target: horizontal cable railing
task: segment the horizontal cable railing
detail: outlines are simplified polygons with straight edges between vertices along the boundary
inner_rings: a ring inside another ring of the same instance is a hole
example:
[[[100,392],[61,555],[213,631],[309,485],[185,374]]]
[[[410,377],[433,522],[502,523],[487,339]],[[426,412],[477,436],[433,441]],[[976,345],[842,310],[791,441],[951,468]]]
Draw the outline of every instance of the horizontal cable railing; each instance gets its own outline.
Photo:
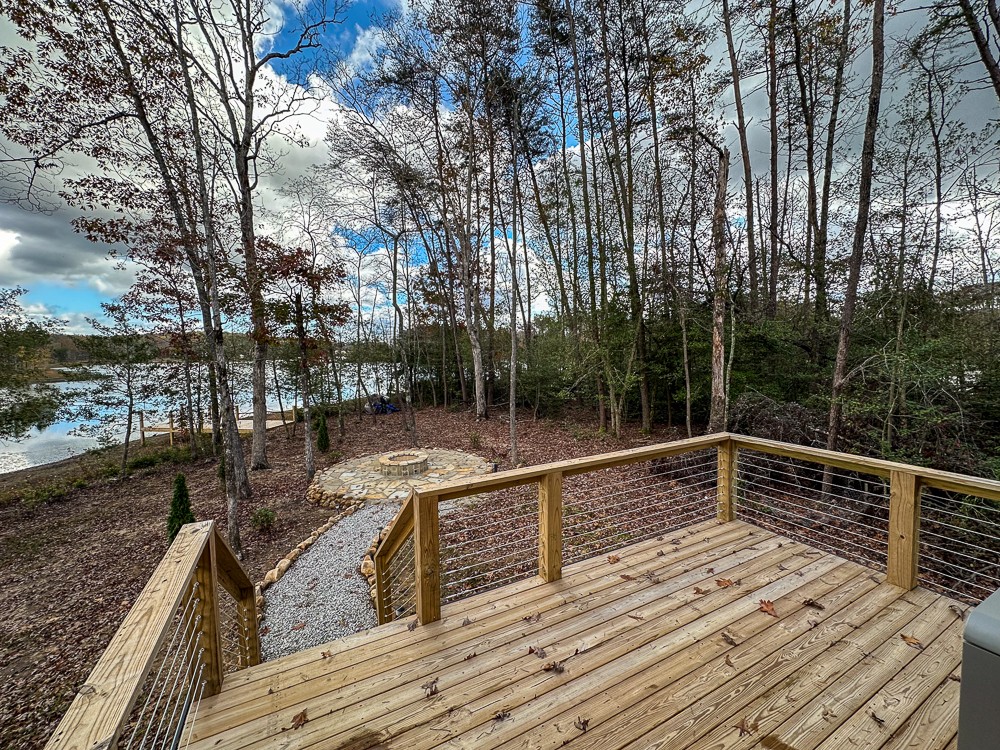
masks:
[[[920,500],[919,575],[920,584],[967,602],[979,602],[1000,588],[1000,502],[970,494],[932,488],[923,488]]]
[[[715,517],[717,510],[717,452],[709,449],[566,477],[563,483],[563,509],[562,534],[564,563],[570,563],[603,554],[626,545],[658,536],[673,530]]]
[[[212,521],[184,525],[48,742],[47,750],[60,750],[121,747],[137,750],[170,750],[186,746],[202,698],[220,692],[225,673],[260,663],[253,585]]]
[[[399,610],[425,623],[439,619],[441,605],[537,574],[545,581],[559,580],[563,565],[595,556],[714,517],[722,521],[743,520],[884,572],[889,583],[909,589],[920,583],[969,601],[981,600],[1000,584],[1000,508],[1000,482],[883,460],[725,433],[520,469],[440,485],[413,493],[394,524],[400,528],[384,541],[376,567],[380,622],[395,618],[395,601],[406,602]]]
[[[442,600],[445,604],[538,574],[538,497],[536,485],[532,484],[491,492],[480,493],[457,500],[444,501],[438,504]]]
[[[410,616],[416,613],[415,552],[413,502],[412,492],[387,530],[374,556],[376,583],[376,610],[380,624]]]
[[[881,477],[834,467],[818,462],[775,456],[758,451],[738,450],[735,490],[738,518],[880,570],[885,570],[888,555],[889,483]]]

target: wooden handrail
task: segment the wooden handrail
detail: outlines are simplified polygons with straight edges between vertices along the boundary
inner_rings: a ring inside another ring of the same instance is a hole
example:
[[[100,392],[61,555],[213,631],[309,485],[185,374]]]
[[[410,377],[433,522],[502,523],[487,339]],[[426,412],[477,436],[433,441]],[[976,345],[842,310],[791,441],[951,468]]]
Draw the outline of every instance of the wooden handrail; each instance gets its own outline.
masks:
[[[194,614],[201,616],[205,696],[219,691],[222,681],[222,653],[219,629],[217,584],[221,586],[243,605],[251,623],[248,663],[260,663],[260,654],[257,636],[253,585],[211,520],[183,526],[83,685],[46,746],[46,750],[94,750],[114,747],[137,701],[159,653],[174,626],[177,613],[195,581],[199,584]]]

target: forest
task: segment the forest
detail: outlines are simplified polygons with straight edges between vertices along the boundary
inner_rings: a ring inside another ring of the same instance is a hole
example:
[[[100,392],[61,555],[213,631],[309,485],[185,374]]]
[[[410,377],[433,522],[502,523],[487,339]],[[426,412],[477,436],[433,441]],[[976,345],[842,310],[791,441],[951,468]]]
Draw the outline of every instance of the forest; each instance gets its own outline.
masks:
[[[926,4],[797,0],[678,2],[674,0],[414,0],[373,8],[361,30],[355,7],[336,0],[26,0],[0,8],[5,44],[0,50],[0,201],[43,214],[58,204],[72,208],[75,228],[135,275],[131,291],[108,305],[98,332],[120,347],[106,356],[126,360],[156,337],[156,355],[177,365],[170,398],[213,430],[212,448],[224,456],[231,542],[239,550],[237,506],[251,494],[251,473],[269,467],[266,432],[257,428],[245,460],[234,416],[234,366],[249,364],[255,425],[263,426],[278,373],[304,407],[306,470],[311,471],[311,408],[344,419],[369,395],[382,391],[402,407],[404,426],[416,444],[421,405],[472,409],[477,419],[509,420],[510,462],[518,464],[518,422],[586,408],[600,431],[617,436],[626,424],[674,426],[682,434],[728,430],[994,477],[1000,476],[1000,226],[1000,44],[1000,17],[992,0],[934,0]],[[22,376],[59,322],[30,320],[13,288],[2,291],[6,408],[23,408],[31,379]]]

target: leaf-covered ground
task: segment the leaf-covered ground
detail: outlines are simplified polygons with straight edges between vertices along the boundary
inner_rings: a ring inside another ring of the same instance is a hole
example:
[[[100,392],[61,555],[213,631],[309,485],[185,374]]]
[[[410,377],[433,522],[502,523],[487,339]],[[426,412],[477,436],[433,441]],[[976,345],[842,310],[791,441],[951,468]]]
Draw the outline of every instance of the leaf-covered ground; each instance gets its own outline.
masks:
[[[15,501],[0,505],[0,595],[5,614],[0,620],[0,747],[14,749],[41,748],[166,550],[165,526],[175,465],[141,471],[124,481],[101,481],[74,491],[59,500],[31,507]],[[245,564],[254,580],[332,513],[306,504],[300,437],[289,442],[280,429],[270,433],[269,456],[273,469],[253,474],[254,498],[242,509]],[[647,437],[630,430],[621,440],[598,435],[588,418],[532,421],[527,415],[520,423],[519,440],[522,464],[534,464],[674,439],[680,435],[665,428]],[[470,414],[428,408],[417,415],[419,445],[467,450],[508,468],[508,423],[500,416],[478,424]],[[331,423],[333,450],[346,458],[409,446],[398,415],[360,421],[348,417],[346,437],[337,440]],[[225,528],[225,511],[214,460],[205,459],[184,466],[197,519],[213,518]],[[4,478],[0,485],[9,492],[50,477],[73,475],[74,460]],[[253,532],[248,521],[255,509],[271,507],[280,519],[272,532]],[[318,455],[318,469],[335,463],[332,455]]]

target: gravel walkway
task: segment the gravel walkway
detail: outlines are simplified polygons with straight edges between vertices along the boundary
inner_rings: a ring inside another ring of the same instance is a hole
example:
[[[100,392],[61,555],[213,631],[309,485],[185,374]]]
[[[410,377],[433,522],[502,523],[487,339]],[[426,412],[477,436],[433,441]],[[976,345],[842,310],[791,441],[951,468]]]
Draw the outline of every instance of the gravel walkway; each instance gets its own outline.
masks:
[[[261,643],[263,659],[270,660],[330,641],[377,625],[376,613],[370,597],[368,582],[358,571],[363,555],[379,530],[390,522],[398,511],[398,505],[393,503],[367,505],[340,521],[323,535],[294,562],[281,579],[266,591]]]

